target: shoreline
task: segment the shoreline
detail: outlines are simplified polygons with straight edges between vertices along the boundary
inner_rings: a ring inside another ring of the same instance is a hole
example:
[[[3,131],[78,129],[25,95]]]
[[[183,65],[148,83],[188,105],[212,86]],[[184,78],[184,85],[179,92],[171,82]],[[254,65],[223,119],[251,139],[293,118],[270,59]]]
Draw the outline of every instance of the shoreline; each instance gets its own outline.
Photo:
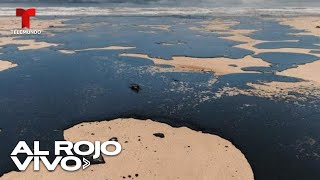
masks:
[[[10,61],[0,60],[0,72],[11,68],[17,67],[18,65],[11,62]]]
[[[185,127],[174,128],[166,124],[157,122],[150,120],[141,120],[129,118],[127,119],[116,119],[109,121],[82,123],[65,130],[64,135],[65,139],[69,141],[76,142],[85,139],[92,142],[97,140],[101,141],[105,141],[109,139],[114,139],[122,144],[123,150],[118,156],[112,157],[102,156],[109,163],[93,165],[87,169],[78,171],[75,173],[65,172],[61,168],[57,168],[54,172],[43,171],[35,172],[30,168],[23,172],[11,172],[4,175],[1,179],[14,179],[18,178],[27,180],[32,179],[39,180],[44,177],[49,180],[60,178],[74,180],[81,178],[84,179],[143,179],[147,180],[156,178],[159,179],[188,179],[192,180],[194,176],[209,180],[213,177],[218,177],[222,180],[228,180],[232,179],[239,180],[253,180],[254,176],[250,165],[242,153],[228,141],[218,136],[195,131]],[[200,170],[194,171],[195,166]]]

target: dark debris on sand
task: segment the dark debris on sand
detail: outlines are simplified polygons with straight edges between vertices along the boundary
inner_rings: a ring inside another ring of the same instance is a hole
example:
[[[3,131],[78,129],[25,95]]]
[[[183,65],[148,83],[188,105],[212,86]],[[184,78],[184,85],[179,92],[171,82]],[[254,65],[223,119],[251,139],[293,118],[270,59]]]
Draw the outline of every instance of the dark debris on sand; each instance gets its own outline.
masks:
[[[91,164],[105,164],[105,160],[104,159],[101,155],[97,158],[95,159],[93,158],[94,154],[94,153],[91,154],[86,156],[82,156],[85,158],[89,161],[90,161]],[[89,147],[85,145],[81,145],[79,149],[84,152],[89,150]]]
[[[238,65],[234,64],[229,64],[230,67],[238,67]]]
[[[113,137],[108,140],[110,141],[114,141],[118,142],[118,138],[117,137]]]
[[[153,135],[160,138],[164,138],[166,136],[162,133],[154,133]]]
[[[129,175],[126,177],[127,176],[122,176],[123,179],[126,179],[128,177],[130,179],[134,179],[134,176],[137,177],[140,175],[136,173],[133,177],[133,175]]]

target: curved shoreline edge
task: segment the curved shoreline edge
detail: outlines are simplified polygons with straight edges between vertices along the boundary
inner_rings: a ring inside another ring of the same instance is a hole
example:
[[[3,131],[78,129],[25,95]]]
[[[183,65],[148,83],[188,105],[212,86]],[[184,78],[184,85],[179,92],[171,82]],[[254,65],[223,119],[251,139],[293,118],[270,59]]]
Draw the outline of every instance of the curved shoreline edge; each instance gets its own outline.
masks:
[[[194,179],[194,177],[203,179],[238,180],[253,180],[254,176],[250,165],[243,154],[230,142],[218,136],[195,131],[185,127],[174,128],[166,124],[157,122],[150,120],[141,120],[130,118],[126,119],[117,119],[109,121],[93,122],[82,123],[74,126],[64,131],[64,136],[66,140],[76,142],[81,140],[96,141],[105,141],[116,138],[118,142],[122,145],[122,152],[118,156],[112,157],[104,157],[105,164],[92,165],[88,169],[75,172],[65,172],[59,166],[54,172],[49,172],[40,166],[40,172],[34,172],[31,165],[25,172],[11,172],[4,175],[1,179],[22,179],[26,180],[41,179],[44,177],[49,180],[61,178],[70,180],[75,179],[157,179]]]

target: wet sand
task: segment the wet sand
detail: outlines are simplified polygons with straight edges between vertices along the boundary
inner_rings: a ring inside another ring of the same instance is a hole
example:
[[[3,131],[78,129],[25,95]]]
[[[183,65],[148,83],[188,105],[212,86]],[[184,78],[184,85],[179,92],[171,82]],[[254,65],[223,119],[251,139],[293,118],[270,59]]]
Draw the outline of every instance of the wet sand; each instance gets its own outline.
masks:
[[[196,176],[197,179],[210,180],[214,179],[225,180],[252,180],[254,179],[252,170],[244,155],[228,141],[217,136],[194,131],[185,127],[175,128],[165,124],[156,122],[149,120],[123,119],[117,119],[115,120],[80,124],[68,129],[64,133],[65,139],[75,142],[86,139],[92,142],[97,140],[104,141],[111,139],[116,139],[122,144],[123,150],[117,157],[103,157],[107,164],[92,165],[87,169],[73,173],[67,172],[57,169],[53,172],[42,171],[35,173],[29,168],[25,173],[13,172],[4,175],[1,179],[8,180],[19,179],[23,180],[40,179],[44,178],[48,180],[59,179],[89,179],[143,179],[147,180],[154,179],[164,180],[169,179],[173,179],[194,180]]]

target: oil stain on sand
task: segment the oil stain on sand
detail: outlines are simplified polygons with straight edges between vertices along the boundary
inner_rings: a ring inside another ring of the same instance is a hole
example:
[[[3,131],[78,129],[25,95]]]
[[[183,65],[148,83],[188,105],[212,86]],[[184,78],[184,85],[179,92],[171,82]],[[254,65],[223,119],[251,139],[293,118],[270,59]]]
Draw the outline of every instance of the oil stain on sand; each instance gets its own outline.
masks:
[[[318,86],[314,79],[300,76],[298,79],[281,73],[304,67],[317,62],[316,45],[318,40],[314,36],[298,35],[301,31],[280,24],[275,20],[266,19],[226,18],[208,18],[204,21],[194,18],[125,18],[98,18],[76,18],[65,22],[62,27],[50,28],[47,38],[32,37],[34,41],[47,43],[44,48],[36,49],[21,49],[21,44],[5,44],[0,56],[18,65],[14,75],[10,70],[2,72],[2,81],[8,83],[8,90],[17,93],[14,97],[2,89],[2,102],[4,106],[3,119],[11,119],[10,123],[3,124],[2,136],[8,138],[41,138],[42,142],[50,143],[50,139],[62,138],[62,129],[89,119],[113,119],[119,117],[147,116],[153,119],[167,119],[166,124],[192,127],[225,137],[234,143],[247,157],[258,179],[301,178],[298,174],[306,174],[312,178],[318,173],[307,167],[317,167],[318,141],[315,123],[310,127],[301,119],[306,118],[312,123],[317,116],[316,110]],[[134,82],[141,86],[141,92],[131,92],[129,85]],[[95,24],[90,26],[69,29],[69,24]],[[14,108],[20,110],[15,116],[11,113]],[[38,90],[33,87],[40,84],[44,87]],[[290,165],[291,170],[280,169]],[[35,129],[31,124],[37,124],[40,128]],[[128,173],[124,177],[133,176],[133,172]],[[303,57],[296,60],[289,57]],[[19,119],[31,119],[26,122]],[[275,157],[276,163],[269,157]],[[217,28],[212,23],[222,26]],[[225,33],[225,27],[230,29]],[[18,38],[24,41],[28,38]],[[16,104],[23,104],[23,108]]]
[[[149,120],[125,119],[110,120],[112,121],[84,123],[75,126],[65,131],[65,139],[74,142],[80,141],[85,139],[89,141],[105,141],[109,139],[115,140],[122,144],[123,151],[118,156],[112,157],[104,157],[106,164],[94,165],[85,170],[81,170],[72,173],[64,171],[58,167],[54,172],[47,172],[42,165],[40,172],[33,171],[31,166],[23,173],[14,172],[4,175],[1,179],[22,179],[51,179],[58,179],[60,178],[73,180],[80,179],[180,179],[194,179],[195,176],[199,179],[207,180],[218,178],[222,180],[236,179],[241,180],[253,180],[253,173],[249,164],[243,154],[229,142],[217,136],[194,131],[184,127],[178,128],[174,128],[167,125]]]

